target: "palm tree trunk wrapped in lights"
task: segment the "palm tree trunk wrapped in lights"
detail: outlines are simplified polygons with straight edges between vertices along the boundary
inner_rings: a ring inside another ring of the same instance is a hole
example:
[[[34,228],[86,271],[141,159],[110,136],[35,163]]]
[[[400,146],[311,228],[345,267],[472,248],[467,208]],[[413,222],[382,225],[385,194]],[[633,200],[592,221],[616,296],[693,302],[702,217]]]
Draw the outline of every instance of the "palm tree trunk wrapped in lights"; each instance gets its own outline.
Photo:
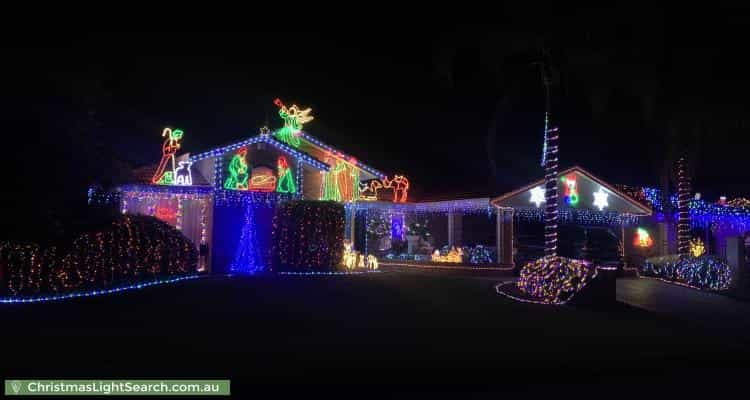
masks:
[[[550,106],[550,88],[551,82],[547,64],[544,59],[540,64],[542,72],[542,79],[546,92],[546,105],[544,127],[544,140],[542,162],[545,172],[545,256],[527,264],[521,271],[518,287],[523,292],[545,303],[558,304],[567,302],[589,282],[596,276],[596,267],[581,261],[557,256],[558,224],[558,204],[557,187],[559,139],[558,128],[549,128]]]
[[[678,208],[677,235],[678,253],[681,258],[686,258],[690,256],[690,240],[691,238],[690,225],[689,203],[691,195],[690,181],[687,172],[685,157],[680,157],[677,162],[677,175],[678,195],[677,204]]]

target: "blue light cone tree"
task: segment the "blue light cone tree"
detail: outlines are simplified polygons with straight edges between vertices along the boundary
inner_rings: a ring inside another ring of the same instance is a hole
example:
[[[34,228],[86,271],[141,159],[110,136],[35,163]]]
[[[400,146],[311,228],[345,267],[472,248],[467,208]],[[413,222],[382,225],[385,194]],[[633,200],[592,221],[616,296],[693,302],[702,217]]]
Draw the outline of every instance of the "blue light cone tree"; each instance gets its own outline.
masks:
[[[257,235],[255,228],[254,214],[253,205],[247,204],[245,214],[245,220],[243,225],[240,239],[234,259],[230,267],[230,272],[241,274],[254,274],[264,270],[263,259],[259,251]]]

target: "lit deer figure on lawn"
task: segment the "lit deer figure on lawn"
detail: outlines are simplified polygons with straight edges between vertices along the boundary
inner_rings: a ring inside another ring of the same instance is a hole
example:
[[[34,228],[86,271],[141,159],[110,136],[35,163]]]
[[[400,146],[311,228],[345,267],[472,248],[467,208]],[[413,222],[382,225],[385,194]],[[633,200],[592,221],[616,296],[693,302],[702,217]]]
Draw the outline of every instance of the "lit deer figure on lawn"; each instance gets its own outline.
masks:
[[[170,185],[174,183],[176,166],[175,159],[175,155],[180,148],[180,144],[179,142],[183,136],[183,130],[177,129],[165,128],[162,133],[162,136],[167,138],[164,143],[162,149],[163,156],[152,179],[152,184],[165,184]],[[172,168],[171,171],[165,171],[170,159]]]

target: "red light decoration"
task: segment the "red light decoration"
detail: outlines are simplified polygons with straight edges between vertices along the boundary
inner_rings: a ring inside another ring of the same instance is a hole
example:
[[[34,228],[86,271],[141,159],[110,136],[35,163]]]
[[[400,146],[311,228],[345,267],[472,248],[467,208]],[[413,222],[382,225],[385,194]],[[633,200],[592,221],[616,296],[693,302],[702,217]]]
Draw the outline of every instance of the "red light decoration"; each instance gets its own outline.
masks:
[[[159,219],[165,222],[174,224],[177,218],[177,214],[175,210],[167,207],[157,207],[154,216]]]
[[[564,184],[564,197],[567,204],[575,206],[579,200],[579,195],[577,187],[577,182],[575,174],[570,174],[561,178]]]

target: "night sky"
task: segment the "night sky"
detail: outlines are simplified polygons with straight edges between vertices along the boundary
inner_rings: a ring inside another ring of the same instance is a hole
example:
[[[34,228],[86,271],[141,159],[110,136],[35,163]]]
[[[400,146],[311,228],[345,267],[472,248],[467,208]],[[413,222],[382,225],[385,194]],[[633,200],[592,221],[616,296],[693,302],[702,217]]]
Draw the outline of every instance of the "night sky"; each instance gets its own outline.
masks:
[[[746,162],[749,124],[746,14],[740,10],[704,10],[689,16],[662,9],[601,9],[580,11],[558,10],[545,17],[532,10],[500,10],[495,25],[459,26],[433,23],[430,27],[369,25],[340,27],[330,32],[176,33],[64,33],[3,42],[2,107],[6,145],[6,189],[17,194],[5,205],[33,210],[51,204],[49,193],[62,204],[78,202],[90,180],[112,185],[132,167],[159,162],[162,126],[174,126],[185,130],[184,151],[198,152],[256,134],[262,124],[280,127],[273,98],[312,108],[315,120],[306,126],[307,132],[389,174],[404,173],[410,178],[415,197],[423,199],[498,195],[543,176],[540,165],[544,100],[538,65],[541,45],[548,47],[555,72],[553,122],[561,128],[561,167],[578,164],[614,184],[657,185],[665,160],[682,151],[690,153],[694,166],[694,188],[709,197],[750,195]],[[42,202],[22,200],[41,195],[46,197]]]

